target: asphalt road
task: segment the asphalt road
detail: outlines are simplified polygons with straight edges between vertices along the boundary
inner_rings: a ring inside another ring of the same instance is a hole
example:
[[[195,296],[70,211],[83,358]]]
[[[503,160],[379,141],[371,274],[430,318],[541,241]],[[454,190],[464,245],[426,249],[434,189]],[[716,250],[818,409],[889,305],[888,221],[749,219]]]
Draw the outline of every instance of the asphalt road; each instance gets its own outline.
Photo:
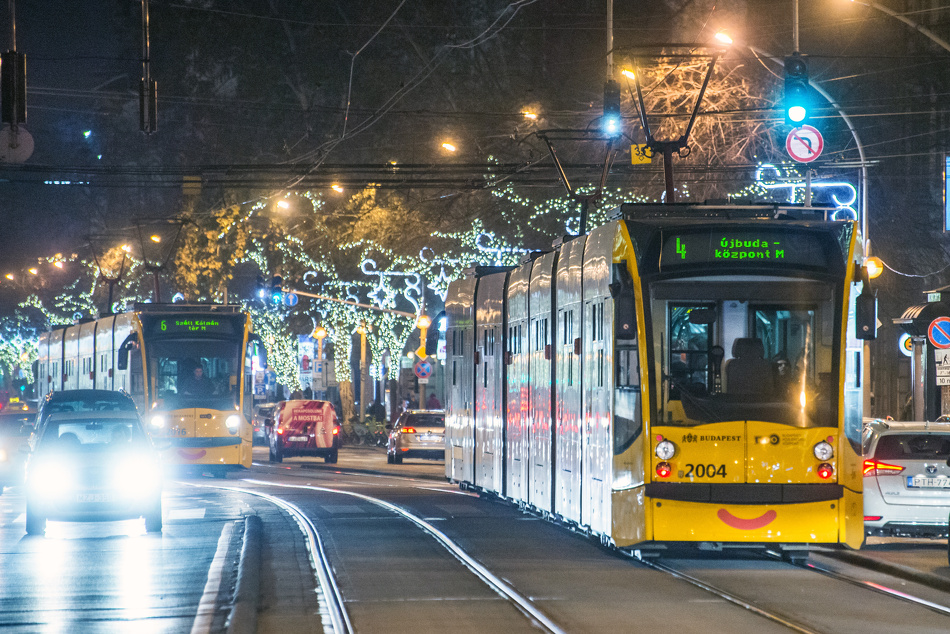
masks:
[[[279,465],[268,464],[265,450],[257,449],[255,466],[224,481],[207,478],[168,481],[164,492],[165,523],[162,535],[145,535],[142,520],[93,524],[51,523],[45,538],[24,536],[22,494],[15,486],[0,496],[0,627],[10,632],[216,632],[221,631],[330,632],[327,603],[331,588],[317,576],[300,522],[274,501],[293,504],[315,527],[354,632],[524,632],[541,630],[572,632],[789,632],[788,627],[677,577],[600,547],[596,541],[497,501],[463,492],[445,482],[443,463],[416,459],[389,466],[381,449],[343,449],[338,465],[310,459],[290,459]],[[916,605],[786,563],[750,555],[700,556],[693,554],[665,559],[672,568],[817,632],[944,632],[950,630],[950,612]],[[916,585],[931,578],[950,580],[945,541],[873,540],[861,555],[920,575],[916,582],[850,567],[847,572],[884,587],[888,584],[950,606],[950,593]],[[251,516],[261,519],[260,567],[249,570],[244,536]],[[253,574],[258,592],[249,605],[239,588]],[[521,605],[499,588],[506,588],[525,602]],[[252,605],[252,618],[237,608]]]

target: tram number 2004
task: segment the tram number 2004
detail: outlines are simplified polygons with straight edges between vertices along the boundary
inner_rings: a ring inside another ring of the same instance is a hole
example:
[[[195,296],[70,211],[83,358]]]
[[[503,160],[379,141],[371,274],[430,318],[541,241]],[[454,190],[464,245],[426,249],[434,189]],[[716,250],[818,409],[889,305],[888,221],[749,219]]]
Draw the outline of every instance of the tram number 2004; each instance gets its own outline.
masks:
[[[706,477],[726,477],[726,468],[724,464],[720,465],[708,464],[686,464],[686,470],[682,477],[697,477],[701,478]]]

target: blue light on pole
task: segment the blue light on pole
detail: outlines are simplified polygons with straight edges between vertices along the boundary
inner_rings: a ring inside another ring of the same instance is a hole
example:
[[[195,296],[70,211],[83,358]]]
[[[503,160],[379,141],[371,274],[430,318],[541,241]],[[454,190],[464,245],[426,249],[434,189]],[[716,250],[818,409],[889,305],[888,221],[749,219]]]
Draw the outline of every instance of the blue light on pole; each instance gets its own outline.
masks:
[[[621,93],[620,84],[614,80],[608,80],[605,84],[604,90],[603,113],[601,124],[602,131],[607,136],[613,138],[620,136],[622,132],[621,103]]]

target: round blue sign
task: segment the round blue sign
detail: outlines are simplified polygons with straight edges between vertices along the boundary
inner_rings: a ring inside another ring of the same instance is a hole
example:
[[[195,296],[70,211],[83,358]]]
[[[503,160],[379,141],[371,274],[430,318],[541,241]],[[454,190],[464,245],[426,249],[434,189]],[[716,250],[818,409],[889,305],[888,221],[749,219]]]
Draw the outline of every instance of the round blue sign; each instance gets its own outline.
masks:
[[[950,348],[950,317],[937,317],[930,325],[928,329],[928,339],[933,346],[939,349],[946,349]]]
[[[298,302],[298,298],[296,294],[292,293],[284,293],[284,304],[289,307],[295,306]]]
[[[413,369],[415,374],[417,378],[424,379],[429,377],[432,372],[432,368],[431,364],[427,361],[423,360],[418,360],[414,365]]]

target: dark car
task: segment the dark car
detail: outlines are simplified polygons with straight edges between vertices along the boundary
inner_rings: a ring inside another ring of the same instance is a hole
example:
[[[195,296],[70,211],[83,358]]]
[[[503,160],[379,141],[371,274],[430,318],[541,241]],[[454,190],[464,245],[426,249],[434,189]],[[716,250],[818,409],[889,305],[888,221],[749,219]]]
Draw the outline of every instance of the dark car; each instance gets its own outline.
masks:
[[[65,521],[109,521],[144,517],[146,532],[159,532],[162,527],[162,470],[159,456],[136,413],[124,411],[51,413],[33,441],[26,469],[26,533],[37,536],[45,531],[47,519]]]
[[[36,418],[36,409],[17,403],[12,403],[0,410],[0,494],[5,486],[12,486],[22,483],[24,474],[25,458],[22,448],[27,446],[32,435]]]
[[[405,457],[414,457],[445,459],[445,443],[444,439],[445,425],[445,416],[444,411],[425,410],[407,410],[401,414],[394,426],[387,425],[387,429],[391,429],[387,447],[387,462],[391,464],[401,464]]]
[[[136,405],[127,392],[95,389],[76,389],[50,392],[40,404],[37,419],[37,431],[40,431],[47,418],[53,413],[70,412],[86,412],[109,411],[137,412]]]

